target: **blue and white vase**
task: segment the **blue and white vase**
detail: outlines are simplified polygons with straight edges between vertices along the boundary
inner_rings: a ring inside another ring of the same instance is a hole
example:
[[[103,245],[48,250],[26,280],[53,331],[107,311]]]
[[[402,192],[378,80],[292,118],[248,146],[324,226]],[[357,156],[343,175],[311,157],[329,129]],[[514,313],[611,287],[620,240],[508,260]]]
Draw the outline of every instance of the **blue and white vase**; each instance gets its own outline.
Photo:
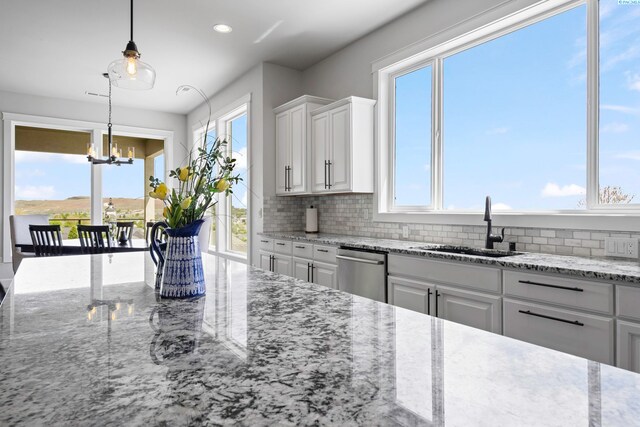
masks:
[[[167,227],[167,224],[162,222],[155,224],[151,231],[151,236],[155,236],[156,228],[160,227],[164,228],[167,235],[166,249],[162,251],[161,244],[156,240],[151,238],[151,250],[158,258],[156,263],[157,267],[156,287],[159,287],[159,296],[166,298],[188,298],[200,296],[206,294],[206,286],[198,237],[199,230],[205,221],[198,220],[186,226],[174,229]]]

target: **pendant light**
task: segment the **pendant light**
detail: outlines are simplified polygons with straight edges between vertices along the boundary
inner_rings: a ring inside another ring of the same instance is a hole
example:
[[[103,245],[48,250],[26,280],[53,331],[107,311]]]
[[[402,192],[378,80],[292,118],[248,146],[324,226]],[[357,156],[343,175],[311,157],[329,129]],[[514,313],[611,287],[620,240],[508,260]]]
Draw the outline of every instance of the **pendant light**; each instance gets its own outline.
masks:
[[[130,25],[130,40],[127,44],[125,49],[122,53],[124,58],[113,61],[108,67],[108,73],[110,81],[114,86],[127,89],[141,90],[145,90],[153,88],[155,81],[156,72],[151,66],[141,61],[139,56],[141,56],[133,39],[133,0],[129,1],[131,6]]]
[[[108,98],[109,114],[107,128],[108,126],[108,155],[106,158],[102,159],[95,158],[96,151],[94,143],[87,143],[87,158],[90,163],[95,165],[100,164],[111,164],[119,166],[123,164],[133,164],[133,159],[135,156],[135,147],[128,147],[128,160],[120,160],[122,157],[122,149],[118,149],[117,144],[113,144],[112,139],[112,132],[111,113],[112,111],[111,92],[112,83],[110,78],[109,81],[109,91]],[[107,73],[102,74],[105,78],[109,78],[109,74]]]

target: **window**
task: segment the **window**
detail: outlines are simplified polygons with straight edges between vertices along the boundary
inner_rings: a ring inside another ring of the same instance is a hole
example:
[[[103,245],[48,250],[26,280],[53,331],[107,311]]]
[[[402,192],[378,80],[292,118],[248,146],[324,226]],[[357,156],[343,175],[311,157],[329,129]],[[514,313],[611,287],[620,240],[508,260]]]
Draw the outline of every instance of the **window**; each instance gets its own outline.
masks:
[[[575,213],[632,206],[640,201],[640,103],[640,51],[635,47],[640,39],[640,6],[618,4],[618,0],[550,0],[465,34],[452,36],[451,41],[434,46],[403,61],[380,67],[378,84],[380,101],[379,135],[380,139],[378,209],[379,213],[476,212],[483,209],[485,196],[492,196],[494,211]],[[597,20],[587,18],[590,11],[599,15],[599,33]],[[395,221],[403,218],[390,216]],[[600,61],[596,63],[598,49]]]
[[[640,41],[640,5],[626,5],[618,4],[618,0],[600,0],[600,74],[599,149],[599,202],[604,205],[624,205],[629,203],[640,204],[640,51],[637,46]]]
[[[239,174],[243,181],[234,187],[234,192],[229,197],[230,234],[229,247],[231,251],[247,255],[247,189],[246,185],[247,175],[247,117],[246,113],[230,121],[230,136],[229,149],[236,160],[236,165],[233,173]]]
[[[198,145],[208,150],[210,150],[217,137],[217,132],[214,124],[210,122],[208,132],[205,139],[204,133],[206,129],[202,128],[194,133],[194,142]],[[217,210],[217,205],[215,205],[210,209],[210,214],[214,219],[211,224],[209,244],[209,249],[215,251],[217,247],[217,236],[216,231],[218,223]]]

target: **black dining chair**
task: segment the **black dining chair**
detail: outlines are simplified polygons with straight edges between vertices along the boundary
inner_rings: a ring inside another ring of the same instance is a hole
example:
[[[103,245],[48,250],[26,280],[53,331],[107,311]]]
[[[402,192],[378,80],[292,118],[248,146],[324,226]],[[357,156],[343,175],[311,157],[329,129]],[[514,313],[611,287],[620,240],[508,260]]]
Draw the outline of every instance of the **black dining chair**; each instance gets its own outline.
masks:
[[[153,226],[157,222],[151,221],[146,222],[145,237],[147,244],[150,244],[153,239],[160,242],[166,242],[167,238],[166,231],[165,233],[164,229],[157,228],[154,236],[150,236],[150,232]]]
[[[112,248],[111,243],[111,239],[109,235],[109,225],[78,225],[77,228],[80,240],[82,253],[87,254],[98,254],[108,252],[110,252]]]
[[[116,225],[116,234],[115,236],[116,240],[120,240],[121,233],[124,231],[127,242],[131,240],[133,235],[134,221],[129,221],[131,222],[117,222]]]
[[[55,256],[63,255],[63,245],[60,225],[33,225],[29,225],[29,230],[36,257]]]

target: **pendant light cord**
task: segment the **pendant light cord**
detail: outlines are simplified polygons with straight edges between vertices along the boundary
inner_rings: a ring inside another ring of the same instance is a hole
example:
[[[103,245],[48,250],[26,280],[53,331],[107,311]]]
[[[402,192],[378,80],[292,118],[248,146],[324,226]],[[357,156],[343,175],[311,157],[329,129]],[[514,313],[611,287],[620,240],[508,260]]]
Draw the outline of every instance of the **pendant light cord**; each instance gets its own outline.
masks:
[[[130,41],[131,41],[135,40],[133,38],[133,0],[131,0],[130,3],[130,7],[131,11],[130,16]]]
[[[109,114],[108,121],[108,150],[107,157],[110,157],[112,154],[112,102],[112,88],[111,79],[107,79],[109,80],[108,104],[108,116]]]

